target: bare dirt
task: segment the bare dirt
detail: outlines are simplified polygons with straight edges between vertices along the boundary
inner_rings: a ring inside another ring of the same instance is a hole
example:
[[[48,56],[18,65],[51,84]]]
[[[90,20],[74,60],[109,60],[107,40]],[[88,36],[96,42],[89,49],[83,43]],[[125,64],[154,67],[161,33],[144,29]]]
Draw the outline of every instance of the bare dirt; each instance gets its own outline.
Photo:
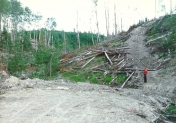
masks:
[[[150,123],[154,121],[158,116],[157,109],[164,109],[167,105],[173,101],[170,97],[173,97],[173,91],[175,87],[175,77],[171,77],[172,75],[163,76],[163,74],[158,74],[162,71],[156,71],[152,72],[149,72],[148,79],[148,83],[143,83],[143,76],[139,71],[139,75],[141,86],[139,89],[135,89],[127,88],[121,89],[114,87],[110,87],[103,85],[97,85],[88,83],[73,83],[67,80],[64,80],[60,78],[54,81],[46,81],[38,79],[33,79],[21,80],[15,77],[11,77],[1,82],[0,109],[0,123]],[[145,39],[144,33],[147,29],[149,25],[145,25],[134,29],[131,33],[131,37],[127,40],[126,44],[128,44],[133,57],[136,57],[143,61],[149,67],[147,68],[152,68],[152,62],[156,59],[148,53],[148,49],[145,45],[144,39]],[[134,64],[135,62],[137,68],[143,69],[144,67],[138,60],[134,59]]]

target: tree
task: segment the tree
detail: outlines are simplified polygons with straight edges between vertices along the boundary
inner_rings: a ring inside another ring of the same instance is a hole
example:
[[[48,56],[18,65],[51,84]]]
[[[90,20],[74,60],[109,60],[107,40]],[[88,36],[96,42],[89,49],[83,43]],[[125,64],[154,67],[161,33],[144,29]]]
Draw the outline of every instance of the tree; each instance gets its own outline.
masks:
[[[106,25],[107,37],[107,41],[109,38],[109,10],[108,7],[107,9],[105,5],[105,13]],[[105,4],[105,3],[104,2],[104,4]]]
[[[0,0],[0,41],[1,43],[1,39],[2,27],[1,22],[2,24],[2,19],[4,15],[7,15],[9,7],[9,1],[7,0]]]
[[[77,32],[77,37],[78,47],[80,50],[80,39],[79,35],[78,22],[79,18],[78,17],[78,10],[77,13],[77,26],[76,24]]]
[[[98,0],[91,0],[94,2],[95,6],[95,12],[96,20],[97,32],[97,42],[101,41],[100,40],[99,27],[98,19],[97,12],[97,4]]]
[[[49,45],[48,46],[52,45],[53,47],[54,44],[52,39],[53,39],[51,34],[53,30],[54,30],[57,25],[55,18],[51,17],[52,18],[47,18],[45,25],[47,30],[49,30],[48,34],[46,30],[46,36],[45,34],[46,40],[45,38],[46,42],[45,44]]]
[[[115,32],[115,37],[117,37],[117,23],[116,18],[117,20],[116,15],[116,5],[114,3],[114,20]]]

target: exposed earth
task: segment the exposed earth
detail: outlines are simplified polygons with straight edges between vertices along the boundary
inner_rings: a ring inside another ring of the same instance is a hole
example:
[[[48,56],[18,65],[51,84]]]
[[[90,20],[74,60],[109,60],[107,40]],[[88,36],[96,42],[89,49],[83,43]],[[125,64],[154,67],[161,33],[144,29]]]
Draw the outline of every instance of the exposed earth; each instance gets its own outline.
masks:
[[[0,123],[152,123],[159,117],[158,110],[165,109],[167,105],[175,101],[174,92],[176,93],[176,84],[173,84],[176,80],[173,69],[169,69],[165,70],[159,69],[161,70],[149,72],[148,77],[148,83],[143,83],[143,78],[142,73],[139,72],[139,81],[137,82],[141,84],[139,89],[125,88],[121,89],[116,87],[110,87],[106,85],[99,85],[91,84],[87,82],[83,83],[74,83],[64,79],[60,78],[54,81],[46,81],[38,79],[31,79],[21,80],[17,78],[12,76],[9,78],[3,73],[1,73],[1,84],[0,107]],[[152,22],[145,25],[138,27],[131,31],[129,39],[125,43],[130,47],[129,52],[131,52],[133,57],[136,57],[145,63],[147,67],[151,69],[155,68],[157,64],[153,64],[156,58],[148,53],[150,49],[145,46],[144,38],[145,40],[145,32],[150,26]],[[137,68],[142,69],[145,67],[136,59],[133,60]],[[173,74],[161,74],[164,72],[168,73],[168,71]]]

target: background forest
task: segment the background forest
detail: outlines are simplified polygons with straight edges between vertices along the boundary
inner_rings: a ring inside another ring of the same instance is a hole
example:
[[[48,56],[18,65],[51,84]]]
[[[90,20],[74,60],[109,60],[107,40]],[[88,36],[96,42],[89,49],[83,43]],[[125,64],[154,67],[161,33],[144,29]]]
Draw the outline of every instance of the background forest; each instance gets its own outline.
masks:
[[[42,19],[41,15],[34,14],[28,7],[23,7],[19,1],[15,0],[0,0],[0,29],[3,28],[3,29],[0,33],[0,49],[3,53],[0,59],[1,67],[6,66],[4,69],[11,75],[20,76],[23,74],[28,74],[28,76],[32,78],[34,77],[45,78],[51,77],[57,75],[58,69],[58,57],[64,54],[66,54],[76,49],[80,49],[81,48],[90,46],[98,42],[105,40],[105,36],[100,34],[98,40],[97,35],[90,32],[67,32],[54,30],[57,24],[54,18],[47,18],[44,28],[35,30],[26,30],[25,28],[32,25],[38,27],[37,22]]]

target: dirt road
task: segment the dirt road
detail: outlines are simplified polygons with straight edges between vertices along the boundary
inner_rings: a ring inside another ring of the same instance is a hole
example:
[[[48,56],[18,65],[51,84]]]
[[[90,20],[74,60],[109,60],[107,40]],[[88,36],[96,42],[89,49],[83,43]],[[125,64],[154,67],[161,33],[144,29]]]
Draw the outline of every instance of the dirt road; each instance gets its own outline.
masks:
[[[146,96],[139,92],[135,98],[132,92],[128,91],[120,90],[118,91],[112,88],[107,87],[103,86],[98,87],[97,85],[93,85],[86,83],[76,83],[69,86],[61,86],[60,84],[55,88],[49,87],[51,88],[46,88],[38,89],[40,88],[27,89],[23,89],[19,91],[10,91],[5,94],[0,96],[0,122],[3,123],[108,123],[150,123],[148,122],[155,118],[153,113],[154,109],[150,104],[139,99],[142,96]],[[86,85],[87,88],[83,90]]]

